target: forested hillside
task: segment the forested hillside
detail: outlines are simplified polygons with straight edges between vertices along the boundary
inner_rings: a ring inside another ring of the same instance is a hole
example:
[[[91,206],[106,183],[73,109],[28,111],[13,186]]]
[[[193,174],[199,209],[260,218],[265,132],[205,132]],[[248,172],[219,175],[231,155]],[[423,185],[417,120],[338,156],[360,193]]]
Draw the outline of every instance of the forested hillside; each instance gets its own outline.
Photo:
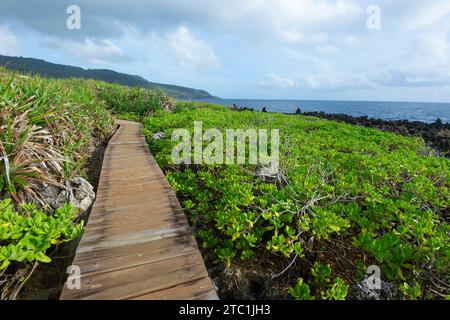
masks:
[[[73,78],[71,77],[91,79],[135,87],[141,87],[151,89],[161,89],[174,98],[187,99],[192,99],[213,98],[207,91],[173,85],[150,82],[139,76],[126,74],[106,69],[85,69],[78,67],[51,63],[46,61],[32,58],[14,57],[4,56],[0,55],[0,66],[4,66],[5,68],[23,73],[27,73],[38,74],[42,76],[56,78]]]

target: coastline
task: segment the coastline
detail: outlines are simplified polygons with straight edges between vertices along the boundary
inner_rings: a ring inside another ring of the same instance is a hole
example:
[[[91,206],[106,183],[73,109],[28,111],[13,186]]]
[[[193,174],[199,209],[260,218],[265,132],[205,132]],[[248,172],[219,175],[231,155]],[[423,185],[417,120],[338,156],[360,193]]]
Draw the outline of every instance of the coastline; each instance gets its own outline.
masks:
[[[202,99],[197,101],[227,106],[236,105],[243,108],[250,108],[260,111],[264,108],[269,112],[284,113],[295,113],[298,107],[302,112],[324,112],[328,114],[344,114],[356,117],[368,116],[370,118],[388,121],[406,120],[411,121],[418,121],[430,124],[434,122],[439,118],[445,123],[450,123],[450,103],[438,102],[405,102],[395,101],[391,102],[387,101],[361,101],[353,100],[349,101],[341,100],[279,100],[249,99]]]
[[[349,124],[356,125],[377,129],[384,132],[389,132],[407,136],[421,137],[429,146],[438,152],[439,156],[450,158],[450,123],[446,123],[439,119],[432,123],[428,123],[420,121],[400,120],[386,120],[367,117],[369,116],[353,116],[348,114],[338,113],[328,113],[321,111],[312,111],[303,112],[299,109],[294,113],[279,112],[265,111],[265,108],[261,111],[251,107],[244,107],[233,105],[228,108],[237,111],[268,112],[271,113],[281,113],[287,115],[295,115],[310,116]]]
[[[428,145],[439,152],[444,157],[450,158],[450,123],[444,123],[439,119],[433,123],[429,124],[424,122],[404,120],[386,120],[370,118],[366,116],[356,117],[345,114],[330,114],[323,112],[300,112],[301,115],[318,117],[318,118],[330,120],[368,127],[380,130],[386,132],[390,132],[410,136],[422,137]]]

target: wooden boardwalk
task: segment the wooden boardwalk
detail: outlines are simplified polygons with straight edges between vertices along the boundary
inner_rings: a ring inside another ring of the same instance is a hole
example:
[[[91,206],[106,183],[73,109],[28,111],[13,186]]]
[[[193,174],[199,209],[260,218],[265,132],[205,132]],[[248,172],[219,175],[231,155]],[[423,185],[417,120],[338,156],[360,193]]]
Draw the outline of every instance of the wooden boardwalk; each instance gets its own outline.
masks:
[[[150,152],[144,137],[141,132],[141,125],[135,122],[119,121],[120,127],[109,143],[105,155],[95,203],[92,209],[87,226],[76,253],[73,264],[81,268],[81,288],[70,290],[65,286],[60,299],[213,299],[217,299],[217,295],[212,285],[194,237],[174,192]]]

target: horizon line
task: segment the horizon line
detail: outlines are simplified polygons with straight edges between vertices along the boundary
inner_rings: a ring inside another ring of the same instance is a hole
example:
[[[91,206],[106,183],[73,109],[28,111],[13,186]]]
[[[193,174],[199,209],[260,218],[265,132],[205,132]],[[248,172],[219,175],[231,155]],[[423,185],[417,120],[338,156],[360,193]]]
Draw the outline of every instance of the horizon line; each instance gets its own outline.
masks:
[[[450,102],[428,101],[405,101],[383,100],[364,100],[342,99],[296,99],[274,98],[225,98],[217,97],[215,98],[190,99],[193,100],[203,101],[206,100],[234,100],[253,101],[257,100],[262,101],[299,101],[322,102],[374,102],[397,103],[419,103],[440,104],[449,104],[450,106]]]

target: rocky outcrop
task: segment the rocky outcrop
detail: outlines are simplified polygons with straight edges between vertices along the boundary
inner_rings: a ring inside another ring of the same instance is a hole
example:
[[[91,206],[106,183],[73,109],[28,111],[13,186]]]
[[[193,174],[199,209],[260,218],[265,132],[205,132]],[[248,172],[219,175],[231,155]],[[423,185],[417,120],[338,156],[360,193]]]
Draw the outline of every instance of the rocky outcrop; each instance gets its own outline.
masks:
[[[404,299],[403,293],[395,286],[393,284],[380,280],[380,284],[379,289],[374,289],[370,284],[369,280],[366,279],[350,287],[348,292],[347,299],[352,300],[400,300]]]
[[[163,132],[157,132],[159,133],[155,133],[152,137],[153,140],[160,140],[165,138],[165,133]]]
[[[78,177],[71,180],[67,180],[63,186],[58,186],[45,184],[43,187],[42,196],[43,201],[54,209],[62,207],[66,203],[71,203],[81,214],[87,211],[93,203],[95,199],[95,193],[92,185],[82,177]]]
[[[238,300],[276,299],[280,299],[276,292],[271,288],[270,283],[271,279],[269,274],[265,273],[260,270],[237,267],[232,265],[230,268],[226,268],[220,272],[216,278],[212,279],[214,285],[218,290],[221,297],[225,299]]]

